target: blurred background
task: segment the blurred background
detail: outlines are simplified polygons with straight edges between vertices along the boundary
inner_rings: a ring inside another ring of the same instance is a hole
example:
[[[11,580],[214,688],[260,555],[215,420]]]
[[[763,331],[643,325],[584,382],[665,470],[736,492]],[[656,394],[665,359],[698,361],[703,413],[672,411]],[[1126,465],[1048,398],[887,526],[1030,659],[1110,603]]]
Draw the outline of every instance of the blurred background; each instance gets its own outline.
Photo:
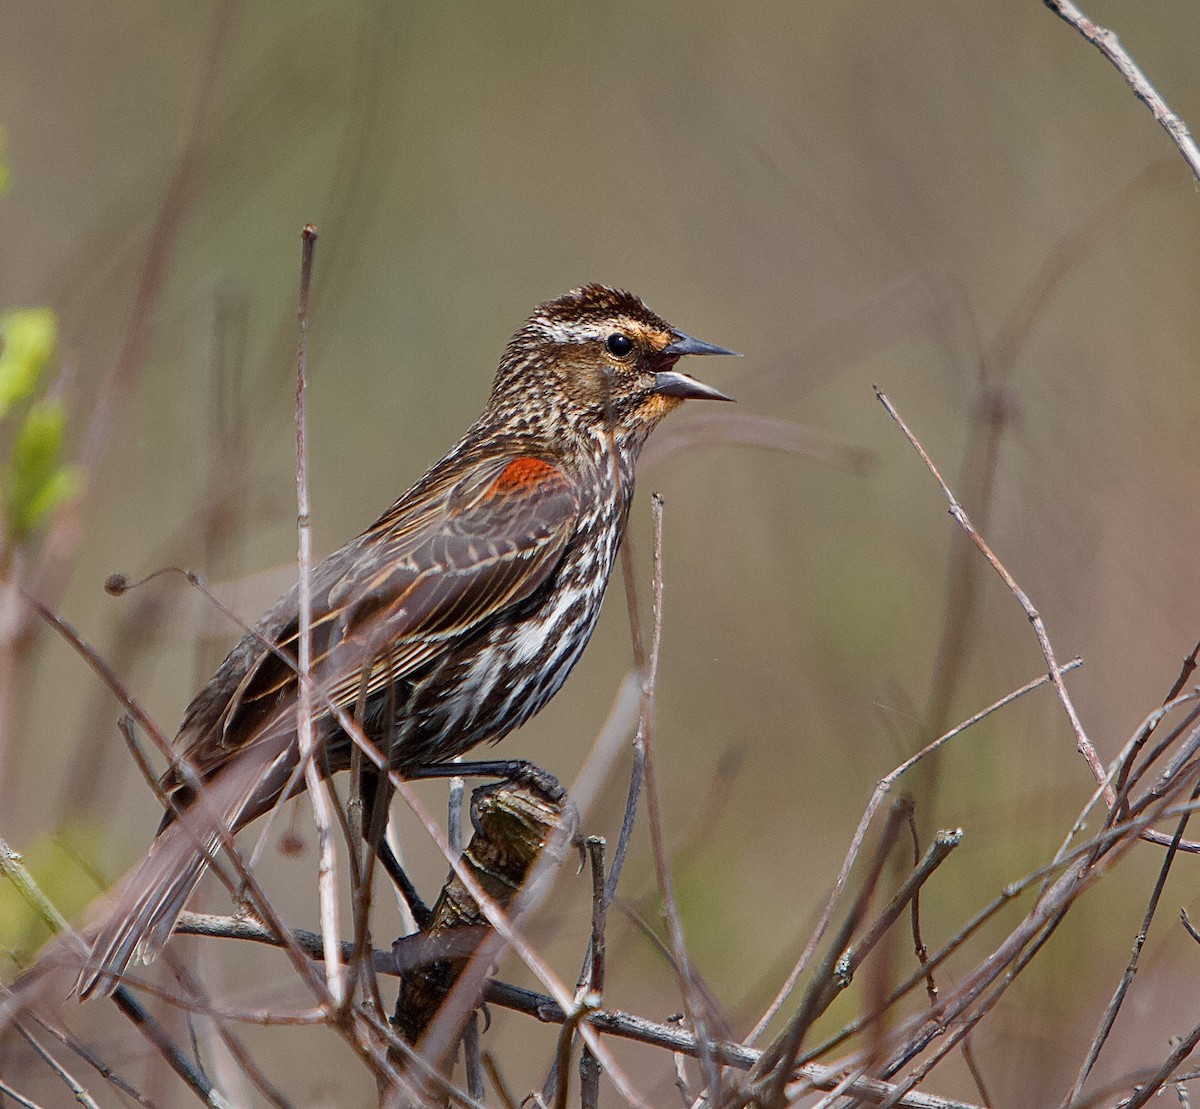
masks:
[[[1027,619],[1000,581],[963,554],[939,490],[871,392],[878,383],[899,407],[1045,619],[1060,659],[1086,660],[1069,681],[1086,728],[1107,760],[1167,691],[1200,633],[1196,350],[1200,349],[1200,199],[1185,163],[1112,67],[1039,3],[682,4],[68,3],[5,5],[0,36],[0,104],[6,191],[0,198],[0,310],[51,307],[60,332],[43,387],[65,414],[60,461],[78,467],[60,505],[7,537],[5,569],[80,630],[168,733],[237,633],[172,575],[113,599],[103,579],[182,565],[221,585],[250,618],[284,589],[295,548],[293,389],[299,229],[320,227],[310,354],[310,438],[316,550],[323,555],[366,526],[464,430],[480,409],[503,344],[537,302],[590,280],[628,287],[681,329],[745,353],[701,372],[740,401],[736,413],[796,424],[757,428],[762,445],[732,445],[705,412],[678,413],[642,469],[632,544],[644,594],[650,582],[650,491],[665,496],[665,627],[657,702],[658,768],[691,956],[739,1036],[748,1032],[800,952],[875,781],[930,738],[1045,670]],[[70,647],[9,604],[0,679],[0,831],[72,916],[146,850],[159,813],[115,727],[120,709]],[[1054,850],[1094,786],[1059,705],[1043,688],[964,735],[909,786],[922,830],[962,826],[965,842],[921,900],[931,945]],[[1091,893],[973,1042],[996,1105],[1054,1104],[1067,1089],[1126,957],[1162,854],[1144,846]],[[1192,860],[1180,862],[1099,1080],[1163,1058],[1172,1036],[1195,1024],[1200,953],[1175,922],[1180,906],[1198,910]],[[500,749],[573,779],[631,661],[628,621],[618,587],[590,649],[560,697]],[[1087,14],[1112,26],[1180,116],[1200,125],[1200,9],[1185,0],[1132,7],[1092,1]],[[371,1105],[375,1088],[332,1032],[249,1028],[260,1062],[300,1105]],[[614,915],[607,1003],[660,1020],[682,1008],[670,967],[621,914]],[[214,940],[193,950],[232,1003],[307,1002],[284,963],[258,952],[214,953]],[[567,868],[533,932],[563,976],[573,981],[587,939],[588,881]],[[501,1013],[485,1038],[515,1091],[538,1084],[554,1033]],[[285,859],[272,841],[262,866],[291,920],[316,926],[313,838],[300,810],[305,853]],[[149,1067],[149,1048],[99,1005],[70,1018],[135,1080]],[[677,1098],[663,1054],[628,1046],[618,1053],[655,1105]],[[622,885],[625,897],[658,927],[653,867],[643,827]],[[20,960],[43,938],[8,888],[0,889],[0,945]],[[584,829],[616,839],[625,790],[626,755]],[[446,863],[412,830],[406,837],[416,882],[433,896]],[[947,1062],[930,1089],[977,1099],[961,1061]],[[57,1105],[67,1092],[32,1065],[21,1089]],[[159,1104],[187,1103],[175,1079],[145,1078]],[[863,1004],[852,990],[822,1027],[831,1031]],[[385,911],[375,936],[383,944],[396,929]]]

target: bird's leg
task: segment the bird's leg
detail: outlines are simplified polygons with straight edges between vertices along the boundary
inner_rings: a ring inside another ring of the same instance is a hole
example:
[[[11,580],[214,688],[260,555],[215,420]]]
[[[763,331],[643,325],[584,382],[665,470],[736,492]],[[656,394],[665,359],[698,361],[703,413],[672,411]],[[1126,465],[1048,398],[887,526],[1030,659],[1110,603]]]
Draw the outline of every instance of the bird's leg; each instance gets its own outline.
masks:
[[[411,779],[424,779],[461,776],[494,777],[505,783],[527,785],[538,791],[553,805],[562,807],[564,827],[570,829],[569,841],[580,849],[582,866],[582,841],[577,834],[581,819],[565,789],[554,775],[526,760],[488,760],[447,763],[432,763],[405,770],[404,777]],[[473,801],[471,814],[476,832],[482,831],[476,821]]]
[[[566,792],[554,775],[526,760],[487,760],[458,762],[432,763],[406,769],[403,776],[409,779],[427,779],[460,776],[490,777],[517,783],[527,783],[545,794],[548,799],[556,803],[565,798]]]
[[[385,833],[393,790],[386,776],[380,774],[374,766],[365,763],[360,770],[360,794],[363,804],[362,835],[407,904],[418,927],[423,930],[431,918],[431,911],[422,899],[388,843]]]

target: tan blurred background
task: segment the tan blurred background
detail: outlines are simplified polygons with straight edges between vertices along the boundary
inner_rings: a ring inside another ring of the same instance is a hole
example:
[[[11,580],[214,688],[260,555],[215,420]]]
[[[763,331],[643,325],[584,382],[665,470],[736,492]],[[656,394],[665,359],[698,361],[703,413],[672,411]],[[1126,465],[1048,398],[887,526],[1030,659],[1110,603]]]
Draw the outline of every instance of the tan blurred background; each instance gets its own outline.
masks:
[[[929,736],[1039,674],[1043,662],[1025,617],[999,581],[984,575],[950,677],[938,678],[953,527],[937,488],[870,391],[884,387],[958,489],[974,487],[963,466],[986,372],[999,406],[987,536],[1043,614],[1060,657],[1086,659],[1070,682],[1085,725],[1107,759],[1166,691],[1200,632],[1196,579],[1200,198],[1176,150],[1104,59],[1038,3],[390,5],[391,3],[4,5],[0,33],[0,110],[12,187],[0,201],[0,308],[49,304],[60,314],[73,447],[90,465],[86,495],[61,518],[30,577],[107,658],[167,731],[234,635],[168,577],[120,600],[102,593],[105,575],[182,564],[222,583],[244,580],[248,616],[265,606],[295,548],[291,399],[300,227],[320,226],[310,389],[313,497],[319,554],[361,529],[463,431],[481,405],[503,343],[536,302],[594,279],[630,287],[676,325],[746,356],[702,370],[747,412],[797,422],[830,441],[872,452],[869,473],[790,452],[700,444],[643,470],[634,542],[643,585],[649,584],[649,491],[666,496],[666,616],[658,702],[659,764],[684,920],[696,965],[744,1035],[797,956],[874,782]],[[52,846],[61,825],[108,882],[144,851],[158,816],[114,726],[119,708],[62,642],[39,631],[7,712],[10,750],[0,827],[71,912],[81,912],[95,885]],[[1060,708],[1044,689],[963,737],[915,788],[923,828],[963,826],[966,841],[922,901],[931,944],[1054,849],[1092,787]],[[1057,1103],[1124,964],[1160,855],[1148,846],[1093,892],[974,1043],[997,1105]],[[1134,995],[1098,1071],[1107,1077],[1166,1055],[1169,1037],[1195,1024],[1200,953],[1175,924],[1179,906],[1197,907],[1194,862],[1183,860],[1169,886]],[[591,648],[561,697],[501,749],[572,779],[631,659],[624,607],[616,590]],[[1089,4],[1089,15],[1113,25],[1177,112],[1200,126],[1200,7],[1183,0],[1148,5]],[[370,1105],[375,1091],[331,1033],[247,1031],[266,1068],[301,1105]],[[642,937],[615,918],[609,1002],[659,1020],[681,1008],[670,971]],[[587,880],[567,873],[539,933],[560,973],[573,980],[586,938]],[[487,1039],[519,1091],[538,1081],[553,1034],[501,1013]],[[267,859],[295,921],[314,925],[312,845],[300,860]],[[235,999],[300,998],[282,963],[253,958],[230,991]],[[136,1077],[145,1045],[97,1009],[79,1023]],[[676,1099],[666,1058],[642,1048],[620,1053],[656,1105]],[[657,923],[650,855],[640,833],[623,889]],[[615,838],[625,783],[617,776],[587,827]],[[446,864],[410,834],[417,882],[433,893]],[[949,1062],[931,1089],[973,1098],[961,1065]],[[30,1076],[26,1090],[58,1105],[64,1090]],[[186,1103],[170,1081],[156,1091],[164,1104]]]

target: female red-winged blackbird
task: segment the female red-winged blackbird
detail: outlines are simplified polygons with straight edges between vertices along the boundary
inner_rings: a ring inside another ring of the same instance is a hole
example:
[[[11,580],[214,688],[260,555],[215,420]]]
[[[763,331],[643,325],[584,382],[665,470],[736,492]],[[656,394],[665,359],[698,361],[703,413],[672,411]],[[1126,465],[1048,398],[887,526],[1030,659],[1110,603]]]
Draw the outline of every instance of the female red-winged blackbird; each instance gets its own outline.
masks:
[[[674,368],[684,354],[733,354],[677,331],[627,292],[592,284],[539,306],[506,347],[485,410],[463,438],[371,527],[315,567],[311,575],[313,679],[322,770],[349,769],[352,743],[327,706],[344,708],[403,776],[419,776],[485,741],[497,741],[537,712],[561,686],[592,634],[629,512],[636,460],[649,433],[682,399],[730,399]],[[234,648],[187,709],[176,743],[189,771],[173,766],[161,783],[172,804],[147,855],[122,884],[115,909],[100,929],[77,987],[82,997],[111,993],[139,944],[148,955],[162,947],[219,842],[216,820],[235,832],[305,785],[298,771],[295,658],[299,592],[293,587]]]

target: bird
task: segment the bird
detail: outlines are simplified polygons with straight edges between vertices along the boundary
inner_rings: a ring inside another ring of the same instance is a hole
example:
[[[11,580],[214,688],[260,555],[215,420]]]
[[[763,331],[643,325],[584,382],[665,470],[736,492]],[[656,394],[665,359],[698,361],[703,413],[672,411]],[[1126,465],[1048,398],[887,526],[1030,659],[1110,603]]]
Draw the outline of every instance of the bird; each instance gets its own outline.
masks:
[[[732,399],[677,368],[683,356],[736,354],[675,329],[630,292],[590,283],[540,305],[514,334],[503,353],[483,411],[463,436],[371,526],[312,568],[310,575],[312,712],[320,772],[350,770],[353,742],[341,722],[352,717],[402,778],[459,773],[452,760],[483,743],[497,742],[538,712],[561,687],[592,635],[630,513],[638,456],[654,427],[686,400]],[[184,906],[223,841],[304,787],[297,725],[299,586],[295,585],[238,642],[185,711],[174,746],[177,756],[159,783],[168,809],[148,852],[118,887],[110,912],[100,923],[75,988],[81,998],[111,995],[135,954],[147,960],[163,948]],[[375,828],[374,845],[392,876],[406,883],[381,834],[378,806],[362,822]],[[387,801],[386,781],[364,777],[363,801]],[[479,763],[485,774],[530,764]]]

